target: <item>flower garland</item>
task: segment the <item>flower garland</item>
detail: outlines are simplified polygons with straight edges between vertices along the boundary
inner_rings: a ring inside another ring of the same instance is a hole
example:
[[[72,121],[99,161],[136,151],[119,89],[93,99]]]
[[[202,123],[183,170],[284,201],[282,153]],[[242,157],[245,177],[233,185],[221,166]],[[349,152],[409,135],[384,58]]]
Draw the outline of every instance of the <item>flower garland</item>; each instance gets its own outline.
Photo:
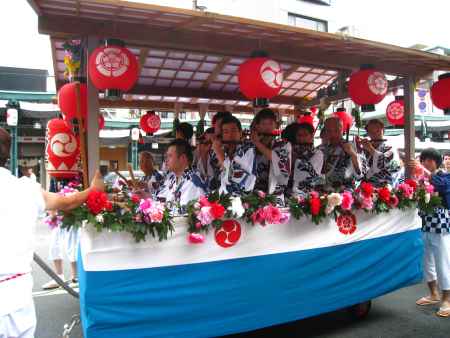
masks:
[[[128,196],[123,194],[114,195],[114,200],[110,201],[107,194],[103,192],[93,190],[89,194],[86,203],[71,211],[63,213],[62,227],[69,229],[73,227],[77,228],[82,227],[85,221],[93,225],[98,232],[105,230],[112,232],[119,232],[123,231],[131,234],[136,242],[145,241],[147,236],[150,235],[160,241],[167,239],[169,234],[174,231],[172,220],[168,210],[159,202],[152,201],[149,199],[141,199],[135,195]]]
[[[211,230],[215,231],[217,244],[231,246],[230,242],[237,241],[240,234],[240,226],[236,225],[236,220],[242,219],[253,225],[283,224],[288,222],[291,215],[296,219],[307,216],[317,225],[327,218],[334,218],[340,232],[347,235],[357,231],[357,220],[354,212],[358,210],[376,214],[385,213],[395,209],[404,210],[417,207],[423,213],[432,213],[436,207],[443,205],[441,199],[427,180],[422,178],[417,181],[408,179],[394,189],[389,186],[378,188],[367,182],[363,182],[353,191],[334,192],[327,194],[321,194],[314,190],[305,196],[288,198],[287,208],[281,208],[276,205],[276,196],[257,191],[240,197],[224,195],[215,192],[187,204],[188,234],[188,241],[195,244],[205,242],[204,234]],[[106,193],[97,191],[90,191],[86,203],[70,212],[63,213],[62,218],[49,219],[49,222],[62,222],[62,228],[81,227],[85,221],[92,224],[98,231],[123,231],[132,234],[136,242],[144,241],[149,235],[161,241],[167,239],[174,231],[173,218],[168,207],[162,203],[148,198],[143,199],[136,195],[125,193],[111,194],[111,201]],[[69,187],[67,193],[74,192]]]

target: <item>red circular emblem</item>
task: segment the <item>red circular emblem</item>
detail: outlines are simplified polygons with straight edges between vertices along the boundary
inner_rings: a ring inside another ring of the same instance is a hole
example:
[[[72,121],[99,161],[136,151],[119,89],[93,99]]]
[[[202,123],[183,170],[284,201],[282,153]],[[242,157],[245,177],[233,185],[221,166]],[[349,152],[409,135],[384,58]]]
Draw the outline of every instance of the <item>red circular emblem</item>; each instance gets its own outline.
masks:
[[[397,101],[397,100],[392,102],[387,106],[386,113],[387,120],[393,125],[403,125],[404,123],[404,106],[403,101]]]
[[[239,240],[241,236],[241,225],[235,220],[226,220],[222,223],[222,227],[215,231],[215,239],[218,245],[222,247],[227,248],[235,245]]]
[[[116,77],[123,75],[128,69],[130,62],[128,57],[120,48],[114,47],[106,48],[97,55],[96,61],[97,69],[101,74],[105,76]]]
[[[337,217],[337,221],[336,221],[340,232],[346,235],[349,235],[355,232],[357,228],[356,225],[356,219],[355,215],[351,214],[342,214]]]

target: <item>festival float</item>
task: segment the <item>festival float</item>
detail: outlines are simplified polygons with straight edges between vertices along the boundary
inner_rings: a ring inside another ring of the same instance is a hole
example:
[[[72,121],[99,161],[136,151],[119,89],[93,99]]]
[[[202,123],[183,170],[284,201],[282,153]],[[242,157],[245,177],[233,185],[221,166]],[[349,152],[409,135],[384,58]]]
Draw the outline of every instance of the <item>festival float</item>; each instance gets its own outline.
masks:
[[[183,215],[173,215],[164,203],[129,193],[92,192],[84,205],[58,219],[66,227],[79,227],[81,231],[79,262],[80,306],[84,337],[208,337],[243,332],[309,317],[350,306],[365,316],[371,299],[421,281],[422,245],[417,210],[430,211],[440,202],[432,187],[419,173],[398,186],[377,188],[365,182],[353,191],[312,192],[303,198],[291,197],[283,207],[276,205],[274,196],[258,191],[239,197],[212,193],[190,203]],[[364,111],[372,111],[388,92],[403,87],[404,96],[386,111],[391,123],[404,126],[406,158],[414,159],[414,86],[418,75],[424,77],[436,70],[450,70],[450,60],[443,57],[379,43],[235,17],[123,1],[119,3],[103,0],[57,2],[61,12],[52,10],[55,0],[31,1],[39,16],[39,31],[51,37],[57,85],[62,99],[69,88],[69,107],[60,102],[65,118],[60,124],[65,136],[54,136],[53,125],[49,125],[49,160],[59,175],[59,169],[74,170],[73,159],[81,157],[84,187],[88,184],[99,164],[98,137],[100,107],[138,107],[149,111],[140,121],[142,129],[150,134],[159,128],[160,120],[155,111],[204,111],[215,112],[233,108],[234,112],[251,113],[265,105],[285,116],[315,108],[299,118],[319,129],[325,107],[350,97]],[[84,46],[86,56],[74,59],[74,52],[63,59],[57,57],[69,46]],[[347,140],[354,117],[339,108],[334,114],[345,120]],[[433,98],[443,110],[448,108],[440,88],[436,85]],[[77,71],[85,75],[85,84],[72,74]],[[68,64],[66,74],[59,70]],[[386,74],[396,76],[388,81]],[[115,20],[118,12],[123,20]],[[438,86],[445,85],[445,76]]]

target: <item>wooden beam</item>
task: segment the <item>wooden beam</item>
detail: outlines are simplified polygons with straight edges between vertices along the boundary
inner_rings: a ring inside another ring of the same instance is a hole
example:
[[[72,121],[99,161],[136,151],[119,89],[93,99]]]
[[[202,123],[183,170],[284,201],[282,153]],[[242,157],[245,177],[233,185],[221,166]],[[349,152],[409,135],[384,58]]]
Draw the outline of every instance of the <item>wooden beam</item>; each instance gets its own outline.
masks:
[[[164,111],[174,111],[176,102],[158,101],[136,100],[119,100],[111,101],[113,100],[100,99],[99,104],[101,108],[119,108],[142,109],[150,109]],[[186,103],[182,102],[182,111],[191,111],[198,112],[200,108],[200,104],[196,103]],[[245,113],[254,114],[254,108],[250,106],[234,106],[234,113]],[[208,111],[223,111],[227,109],[227,105],[217,104],[208,104]],[[286,109],[285,112],[287,114],[293,114],[294,111],[291,109]]]
[[[405,75],[414,72],[419,75],[434,70],[427,63],[440,61],[444,69],[450,69],[450,58],[443,57],[438,60],[436,56],[430,56],[425,53],[411,51],[407,49],[380,44],[357,39],[343,40],[330,34],[314,34],[325,42],[329,41],[339,47],[352,46],[352,53],[344,56],[338,47],[334,52],[325,53],[320,48],[320,44],[314,49],[303,46],[300,41],[313,34],[311,31],[295,29],[297,35],[300,40],[298,44],[289,39],[280,38],[262,41],[245,35],[239,36],[225,35],[213,31],[171,30],[150,24],[128,23],[121,23],[119,28],[116,23],[109,20],[99,20],[84,18],[77,18],[54,16],[40,16],[39,21],[39,31],[44,34],[49,34],[64,38],[68,37],[87,36],[93,34],[122,39],[128,43],[153,48],[162,48],[193,52],[208,53],[212,55],[246,57],[253,51],[259,49],[264,49],[277,61],[307,66],[340,70],[350,70],[357,69],[363,63],[373,64],[379,70],[388,74]],[[382,58],[372,55],[366,56],[363,51],[366,47],[378,48],[381,53],[396,53],[400,57],[412,57],[416,56],[418,61],[424,63],[422,67],[405,62],[382,62]],[[246,19],[232,18],[235,22],[246,21]],[[291,29],[286,26],[274,25],[282,27],[285,32]],[[150,29],[152,34],[147,34]],[[215,15],[209,18],[214,19]]]
[[[56,41],[51,36],[50,38],[51,50],[53,67],[54,71],[54,74],[55,88],[57,92],[59,88],[58,84],[60,83],[58,79],[58,71],[57,60],[56,47],[55,45]]]
[[[139,74],[141,74],[145,64],[148,54],[150,49],[145,47],[144,47],[140,49],[139,58]]]
[[[222,71],[223,69],[227,64],[231,58],[226,56],[224,57],[223,57],[221,62],[217,64],[217,65],[214,70],[210,73],[208,77],[204,82],[202,85],[202,89],[207,89],[210,83],[212,83]]]
[[[98,115],[100,111],[98,95],[98,89],[95,87],[90,79],[89,74],[87,74],[87,101],[88,106],[87,129],[87,139],[88,161],[88,165],[89,181],[92,181],[96,170],[99,169],[99,136]],[[86,59],[88,60],[90,55],[99,45],[99,38],[88,36]],[[87,66],[87,72],[89,72],[89,68]]]
[[[415,135],[414,112],[414,108],[415,82],[414,77],[409,76],[404,79],[404,99],[405,109],[404,138],[404,142],[405,158],[407,162],[405,164],[409,161],[414,160],[415,156]],[[411,173],[409,167],[405,165],[406,173],[405,171],[406,177],[411,177]]]
[[[27,1],[32,8],[38,16],[41,16],[42,14],[42,12],[39,6],[36,1],[37,0],[27,0]]]

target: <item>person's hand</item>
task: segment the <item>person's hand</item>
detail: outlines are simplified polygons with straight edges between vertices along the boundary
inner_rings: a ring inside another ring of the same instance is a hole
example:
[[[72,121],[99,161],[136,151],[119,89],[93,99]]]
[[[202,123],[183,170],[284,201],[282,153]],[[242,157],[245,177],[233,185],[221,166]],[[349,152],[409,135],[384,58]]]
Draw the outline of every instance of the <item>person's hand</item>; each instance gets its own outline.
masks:
[[[353,157],[354,156],[356,156],[356,153],[354,149],[353,148],[352,144],[348,142],[346,142],[341,144],[342,148],[344,151],[344,152]]]
[[[364,150],[371,154],[373,154],[376,150],[373,146],[369,139],[363,138],[365,139],[361,139],[361,145]]]
[[[222,151],[222,144],[221,140],[217,137],[214,137],[212,144],[212,149],[217,153]]]
[[[91,188],[100,191],[104,191],[105,189],[104,181],[102,175],[101,175],[99,170],[96,170],[95,174],[91,182],[90,187]]]

